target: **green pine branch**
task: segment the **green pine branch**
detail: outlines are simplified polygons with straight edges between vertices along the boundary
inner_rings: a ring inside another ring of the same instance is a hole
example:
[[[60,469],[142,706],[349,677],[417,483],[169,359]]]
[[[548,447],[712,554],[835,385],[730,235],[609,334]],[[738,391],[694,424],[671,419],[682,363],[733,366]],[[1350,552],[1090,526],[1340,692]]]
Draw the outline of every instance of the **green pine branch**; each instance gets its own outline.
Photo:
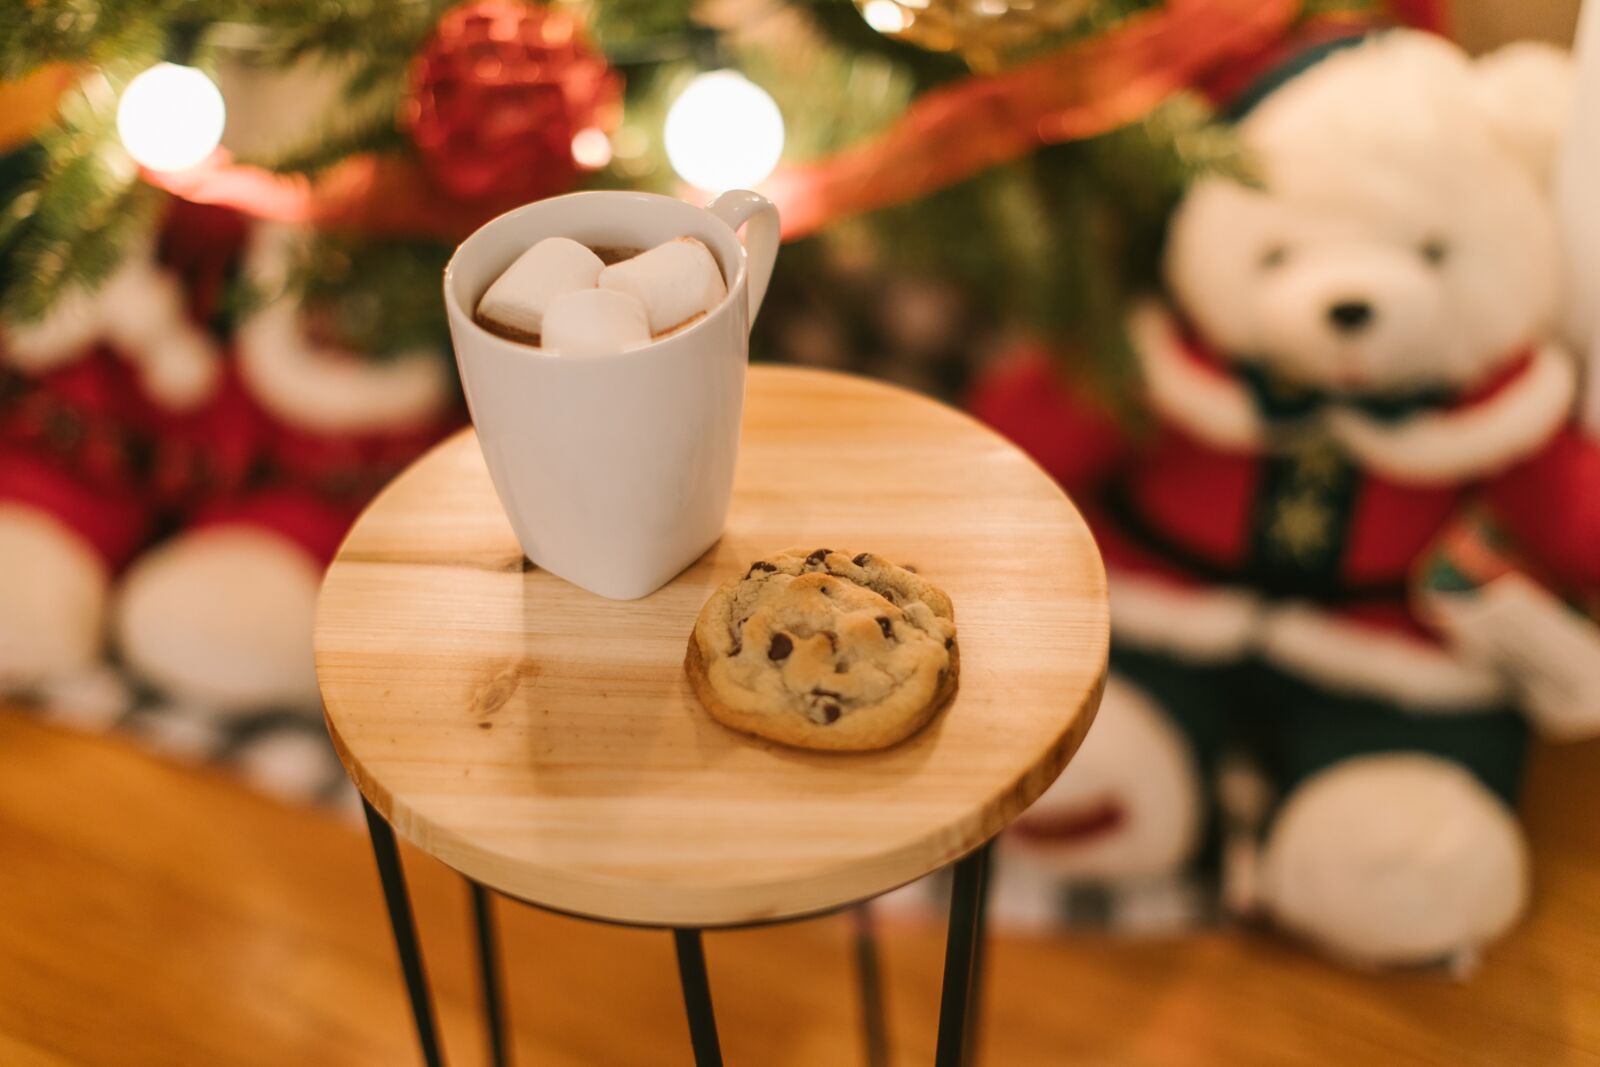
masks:
[[[629,63],[658,61],[681,58],[687,54],[690,38],[705,29],[693,17],[694,0],[594,0],[578,5],[591,40],[616,62]]]
[[[130,247],[153,233],[162,194],[139,181],[136,168],[114,137],[116,87],[124,71],[90,78],[63,98],[59,121],[40,138],[42,161],[38,176],[12,196],[0,218],[0,257],[4,262],[4,280],[0,295],[0,314],[15,321],[36,321],[71,287],[95,288],[117,267]]]
[[[0,47],[0,79],[13,79],[49,62],[103,64],[147,52],[163,53],[175,42],[200,38],[207,29],[224,24],[248,26],[261,31],[261,50],[271,61],[286,65],[307,54],[410,57],[455,0],[276,0],[261,4],[258,0],[38,0],[20,3],[10,0]]]
[[[413,56],[432,32],[440,17],[460,0],[339,0],[335,4],[320,0],[272,0],[268,3],[228,0],[216,6],[236,9],[231,20],[252,25],[261,35],[260,47],[263,61],[287,66],[309,55],[330,58],[355,57],[361,60],[403,64]],[[216,20],[230,21],[225,15]]]
[[[0,81],[17,79],[45,64],[56,62],[99,64],[149,52],[162,39],[163,27],[175,10],[184,6],[181,0],[44,0],[34,3],[10,1],[0,42]]]
[[[438,283],[452,250],[450,245],[426,239],[362,237],[326,234],[309,241],[290,270],[287,291],[300,300],[308,318],[350,349],[380,358],[419,349],[449,352],[448,326],[441,301],[437,297]]]

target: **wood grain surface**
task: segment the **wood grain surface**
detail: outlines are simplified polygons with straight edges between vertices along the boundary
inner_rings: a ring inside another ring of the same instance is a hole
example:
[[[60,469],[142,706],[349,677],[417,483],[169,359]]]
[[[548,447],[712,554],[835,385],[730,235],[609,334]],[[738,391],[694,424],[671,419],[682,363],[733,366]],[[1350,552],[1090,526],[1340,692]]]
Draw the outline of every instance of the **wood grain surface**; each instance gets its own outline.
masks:
[[[120,738],[79,736],[0,708],[0,1063],[10,1067],[381,1067],[419,1063],[371,854],[356,820],[276,803],[220,773],[175,766]],[[1600,771],[1600,742],[1536,749],[1525,806],[1536,888],[1531,914],[1464,984],[1434,973],[1368,975],[1341,970],[1270,934],[1227,929],[1141,942],[1092,935],[1018,936],[999,931],[991,944],[979,1067],[1307,1067],[1358,1063],[1402,1067],[1588,1067],[1600,1056],[1600,824],[1588,799]],[[686,1067],[692,1062],[668,934],[587,923],[501,902],[500,917],[517,1063],[526,1067]],[[705,948],[729,1067],[842,1067],[861,1062],[847,920],[836,918],[707,935]],[[472,971],[467,893],[461,879],[407,846],[404,858],[451,1064],[485,1063]],[[932,1062],[944,926],[880,919],[895,1067]]]
[[[358,522],[329,571],[320,599],[315,644],[329,727],[352,778],[406,839],[460,871],[513,896],[577,914],[639,924],[720,926],[806,914],[872,896],[943,866],[999,831],[1055,778],[1091,723],[1106,669],[1108,629],[1103,566],[1080,516],[1048,477],[1019,451],[966,416],[902,389],[843,375],[789,368],[752,368],[732,509],[722,541],[664,589],[637,602],[606,601],[524,564],[469,431],[440,446],[393,483]],[[963,664],[959,694],[926,730],[879,754],[823,754],[787,749],[724,729],[697,706],[682,671],[684,648],[700,606],[715,587],[765,554],[791,546],[873,552],[915,567],[953,597]]]

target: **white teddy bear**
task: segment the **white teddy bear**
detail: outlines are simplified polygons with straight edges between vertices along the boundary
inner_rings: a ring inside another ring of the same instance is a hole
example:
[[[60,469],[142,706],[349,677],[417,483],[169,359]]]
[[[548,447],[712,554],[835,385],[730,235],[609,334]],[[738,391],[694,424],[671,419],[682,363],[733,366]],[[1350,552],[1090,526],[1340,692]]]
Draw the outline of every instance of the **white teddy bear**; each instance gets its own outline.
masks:
[[[1345,959],[1400,965],[1466,957],[1510,928],[1528,897],[1527,849],[1514,816],[1528,722],[1544,714],[1514,670],[1457,648],[1413,609],[1407,587],[1469,504],[1489,509],[1550,580],[1600,590],[1600,450],[1572,426],[1577,369],[1553,336],[1563,281],[1547,175],[1569,103],[1566,59],[1554,49],[1520,45],[1475,62],[1450,43],[1415,30],[1330,40],[1268,73],[1234,109],[1258,182],[1205,177],[1188,192],[1171,222],[1163,266],[1170,299],[1138,308],[1129,323],[1154,430],[1137,438],[1121,435],[1036,360],[999,369],[977,388],[974,409],[1032,451],[1073,493],[1094,526],[1110,571],[1115,677],[1083,751],[1022,822],[999,879],[1058,894],[1062,877],[1146,881],[1195,862],[1214,865],[1242,818],[1266,822],[1257,865],[1234,865],[1248,903]],[[1271,794],[1215,783],[1240,751],[1260,767]]]

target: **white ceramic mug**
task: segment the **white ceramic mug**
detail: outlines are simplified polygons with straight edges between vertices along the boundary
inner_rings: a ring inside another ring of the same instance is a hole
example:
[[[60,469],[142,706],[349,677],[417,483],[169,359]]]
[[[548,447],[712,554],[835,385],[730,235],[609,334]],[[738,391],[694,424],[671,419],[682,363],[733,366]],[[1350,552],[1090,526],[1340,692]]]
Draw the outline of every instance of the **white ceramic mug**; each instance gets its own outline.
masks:
[[[702,208],[663,195],[595,190],[533,202],[490,221],[459,245],[444,273],[444,296],[460,378],[491,478],[520,545],[531,562],[589,591],[614,599],[633,599],[657,590],[712,545],[721,534],[729,504],[740,432],[750,327],[767,289],[779,244],[778,215],[770,201],[750,191],[729,191]],[[692,326],[644,347],[603,356],[565,357],[498,337],[473,322],[473,310],[484,291],[518,255],[543,238],[562,235],[592,246],[647,248],[686,234],[704,241],[719,263],[728,287],[728,298]],[[746,247],[735,234],[747,222]]]

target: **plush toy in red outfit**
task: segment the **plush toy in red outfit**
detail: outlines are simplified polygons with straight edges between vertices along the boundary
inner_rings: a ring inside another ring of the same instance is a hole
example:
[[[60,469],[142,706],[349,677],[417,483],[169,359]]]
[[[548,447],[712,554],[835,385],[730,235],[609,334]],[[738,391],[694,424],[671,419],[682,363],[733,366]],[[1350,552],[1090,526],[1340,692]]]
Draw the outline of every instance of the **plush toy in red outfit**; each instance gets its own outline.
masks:
[[[69,684],[113,648],[128,669],[175,701],[223,713],[273,706],[315,708],[317,699],[311,656],[312,613],[319,575],[361,507],[383,483],[460,419],[447,363],[431,350],[375,360],[311,338],[293,298],[277,300],[238,323],[220,321],[222,292],[243,274],[262,293],[281,290],[290,234],[225,210],[173,201],[157,247],[132,254],[102,288],[65,297],[38,325],[0,325],[0,688],[29,690]]]
[[[88,667],[101,656],[109,582],[152,537],[164,509],[207,483],[223,483],[244,473],[252,446],[227,415],[223,349],[207,325],[217,311],[218,295],[241,250],[244,223],[230,211],[175,204],[156,247],[134,250],[98,290],[69,292],[38,324],[0,324],[0,541],[0,686],[34,686]]]
[[[1217,851],[1218,824],[1207,791],[1224,751],[1247,750],[1276,788],[1254,884],[1258,905],[1278,921],[1352,960],[1409,964],[1469,953],[1507,930],[1527,896],[1526,848],[1513,814],[1527,732],[1515,675],[1440,638],[1413,613],[1406,588],[1438,537],[1472,504],[1488,509],[1514,537],[1538,573],[1568,589],[1600,591],[1600,449],[1570,425],[1577,380],[1573,358],[1551,339],[1560,287],[1558,246],[1544,175],[1567,104],[1563,58],[1525,45],[1475,62],[1444,41],[1410,30],[1324,44],[1273,73],[1240,103],[1240,134],[1260,169],[1259,188],[1213,177],[1196,184],[1173,217],[1164,264],[1170,299],[1138,309],[1130,323],[1152,426],[1130,438],[1056,380],[1045,358],[1020,358],[979,385],[973,406],[1055,472],[1092,518],[1111,576],[1115,677],[1084,751],[1028,818],[1043,839],[1033,860],[1067,877],[1150,878]]]
[[[296,301],[284,297],[253,313],[234,333],[230,385],[242,400],[234,425],[249,425],[256,445],[250,479],[216,487],[188,509],[182,532],[145,553],[127,572],[113,617],[116,644],[132,669],[164,690],[211,708],[248,710],[272,704],[315,708],[318,701],[310,646],[315,597],[321,574],[349,526],[373,493],[461,418],[448,366],[436,351],[417,351],[375,360],[315,338],[307,329]],[[259,292],[281,291],[291,243],[307,236],[278,226],[254,224],[244,269]]]

